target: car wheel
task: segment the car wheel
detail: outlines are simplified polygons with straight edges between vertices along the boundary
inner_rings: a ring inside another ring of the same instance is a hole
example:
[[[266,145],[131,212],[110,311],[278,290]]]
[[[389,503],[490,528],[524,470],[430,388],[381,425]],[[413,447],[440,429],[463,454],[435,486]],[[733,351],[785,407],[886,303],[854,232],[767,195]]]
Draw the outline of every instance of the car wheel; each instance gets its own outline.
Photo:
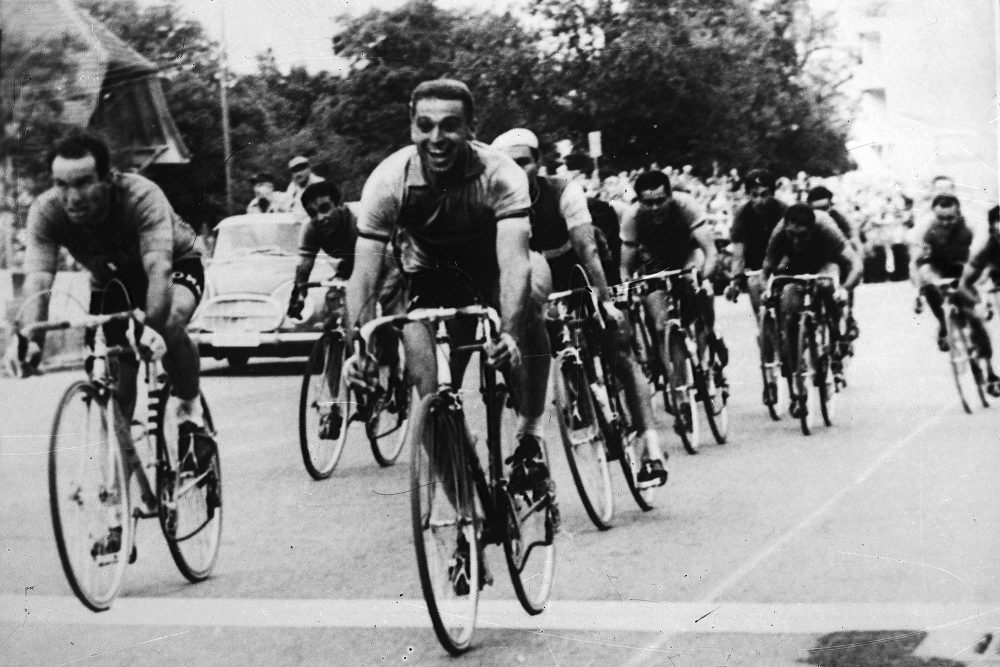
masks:
[[[230,368],[236,371],[242,371],[247,369],[250,354],[245,352],[241,352],[239,353],[231,353],[226,355],[226,359]]]

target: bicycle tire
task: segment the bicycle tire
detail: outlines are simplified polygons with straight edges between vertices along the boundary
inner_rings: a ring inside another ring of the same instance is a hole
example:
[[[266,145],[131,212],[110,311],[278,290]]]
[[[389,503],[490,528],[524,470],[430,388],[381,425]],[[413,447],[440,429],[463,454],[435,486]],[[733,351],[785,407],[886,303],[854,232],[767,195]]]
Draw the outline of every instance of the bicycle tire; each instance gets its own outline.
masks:
[[[392,396],[384,396],[376,399],[365,420],[365,429],[374,459],[382,468],[394,465],[403,449],[406,439],[406,428],[410,407],[413,401],[413,389],[407,379],[394,378],[390,383],[389,392],[396,392],[395,383],[403,382],[405,388],[398,392],[394,413],[388,410]]]
[[[83,605],[95,612],[107,610],[120,592],[133,538],[134,525],[130,507],[129,488],[122,453],[114,426],[107,423],[108,399],[87,381],[73,382],[66,390],[57,407],[51,432],[48,456],[48,477],[50,509],[55,539],[62,569],[73,592]],[[86,515],[82,530],[69,528],[75,523],[73,514]],[[74,421],[71,411],[83,407],[83,422]],[[88,480],[83,477],[89,472],[97,478]],[[117,528],[117,549],[114,544]]]
[[[781,419],[779,409],[781,398],[781,390],[780,371],[781,369],[777,323],[769,313],[765,311],[761,315],[761,321],[759,333],[759,348],[761,360],[761,369],[764,403],[772,420],[777,422]]]
[[[220,455],[217,446],[211,461],[200,474],[182,472],[172,462],[177,460],[176,454],[178,445],[174,440],[177,428],[172,419],[176,412],[170,384],[163,385],[156,427],[157,448],[161,473],[157,477],[160,525],[174,563],[183,576],[194,584],[210,577],[220,550],[223,519],[223,490]],[[204,394],[200,397],[205,429],[211,437],[216,438],[214,421]]]
[[[832,357],[833,351],[829,327],[824,324],[819,326],[817,333],[811,338],[814,349],[813,357],[817,360],[816,375],[816,384],[818,388],[818,397],[821,414],[824,424],[828,427],[833,425],[833,419],[835,415],[838,389],[836,376],[832,366]]]
[[[985,397],[984,388],[975,377],[976,373],[972,367],[976,363],[965,327],[960,317],[954,310],[950,310],[946,318],[946,328],[949,344],[949,360],[963,409],[968,414],[973,414],[975,410],[972,386],[974,384],[984,407],[989,405]]]
[[[555,538],[554,513],[558,511],[555,501],[555,488],[551,481],[546,493],[540,498],[530,497],[526,494],[511,494],[503,480],[507,479],[507,468],[504,464],[504,452],[513,453],[516,442],[517,413],[505,381],[495,381],[488,379],[495,371],[483,369],[487,376],[485,395],[492,405],[487,411],[490,420],[489,431],[500,439],[491,443],[489,454],[492,479],[502,482],[496,489],[495,510],[503,524],[502,541],[506,562],[516,597],[527,614],[535,615],[542,612],[551,594],[555,567]],[[542,459],[551,472],[551,460],[548,455],[544,440],[539,439]]]
[[[801,411],[798,417],[803,435],[810,435],[815,429],[815,421],[817,397],[817,392],[815,370],[815,362],[813,355],[815,349],[812,343],[812,330],[814,323],[810,320],[803,319],[800,323],[798,332],[796,353],[797,361],[794,373],[797,399],[800,404]]]
[[[609,468],[605,438],[599,423],[584,366],[564,353],[556,358],[556,371],[553,378],[554,397],[553,401],[560,433],[575,486],[588,517],[599,530],[610,529],[614,511],[614,497]]]
[[[620,416],[619,423],[620,456],[619,461],[626,481],[626,485],[633,499],[642,511],[650,511],[655,507],[654,500],[661,487],[656,486],[639,489],[637,481],[637,477],[642,465],[641,454],[642,447],[639,441],[640,435],[631,427],[632,421],[631,417],[628,413],[623,389],[619,389],[616,407]]]
[[[697,454],[700,448],[700,428],[696,405],[697,390],[695,384],[694,367],[685,336],[681,331],[674,329],[667,332],[667,349],[669,357],[668,376],[668,384],[674,409],[674,429],[681,439],[684,449],[690,454]]]
[[[328,373],[334,373],[339,377],[345,352],[342,340],[325,332],[314,344],[307,362],[301,385],[298,417],[300,449],[305,469],[314,480],[321,480],[329,478],[337,466],[343,451],[354,410],[353,394],[340,403],[331,394],[327,377]],[[328,410],[339,410],[342,420],[338,436],[332,439],[320,437],[322,414]],[[340,394],[347,393],[343,383],[338,379]],[[329,364],[336,361],[336,368],[328,368]]]
[[[727,389],[719,384],[720,377],[725,384],[724,369],[716,356],[716,349],[710,344],[706,343],[706,363],[696,368],[695,375],[698,393],[710,431],[718,445],[723,445],[727,442],[729,427],[728,400]]]
[[[452,655],[458,655],[469,649],[474,631],[480,590],[481,548],[479,543],[481,521],[474,498],[475,492],[463,449],[457,441],[460,434],[456,423],[462,412],[438,409],[440,402],[438,395],[430,395],[419,401],[412,412],[408,433],[411,453],[411,515],[417,564],[423,595],[436,636],[443,647]],[[467,557],[467,567],[458,568],[460,555]],[[464,538],[469,553],[463,554],[458,546]],[[461,576],[465,577],[465,595],[457,582]],[[447,487],[453,488],[453,499],[448,498]]]

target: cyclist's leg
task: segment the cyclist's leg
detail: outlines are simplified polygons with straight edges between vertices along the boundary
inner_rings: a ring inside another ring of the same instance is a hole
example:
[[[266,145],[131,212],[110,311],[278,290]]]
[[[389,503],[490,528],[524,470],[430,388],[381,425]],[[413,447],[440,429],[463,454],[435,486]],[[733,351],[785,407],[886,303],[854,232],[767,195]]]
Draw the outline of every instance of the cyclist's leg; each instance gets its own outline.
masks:
[[[665,479],[666,473],[663,469],[663,463],[667,457],[661,448],[652,415],[651,396],[649,385],[634,358],[631,346],[631,328],[627,319],[615,332],[615,358],[616,372],[622,385],[627,403],[636,431],[643,436],[644,450],[641,456],[643,461],[658,462],[649,464],[655,467],[654,474]]]
[[[1000,395],[1000,380],[997,376],[992,366],[992,347],[990,337],[982,320],[976,313],[971,304],[965,304],[963,308],[963,314],[969,326],[970,332],[970,338],[977,351],[980,358],[984,361],[987,371],[988,390],[993,396]]]
[[[747,291],[754,315],[755,322],[759,323],[760,310],[763,292],[765,288],[762,276],[758,273],[747,277]]]
[[[840,284],[840,267],[835,263],[828,263],[819,270],[819,275],[828,276],[833,280],[832,284],[821,286],[820,292],[825,302],[825,308],[827,312],[828,323],[831,334],[831,348],[834,352],[835,356],[839,357],[840,343],[842,339],[842,331],[843,307],[835,300],[835,293]]]
[[[143,306],[145,294],[131,287],[119,280],[115,280],[105,287],[93,289],[88,310],[93,315],[110,314],[124,311]],[[127,421],[131,421],[136,401],[136,380],[138,373],[138,360],[130,353],[116,356],[118,385],[118,399],[123,415]],[[127,325],[123,322],[113,322],[103,326],[103,330],[107,343],[113,346],[124,346],[129,344],[125,334]],[[88,333],[86,343],[89,349],[93,344],[93,337]]]
[[[669,314],[666,307],[666,295],[664,290],[658,289],[649,293],[644,300],[646,310],[655,332],[656,343],[660,358],[666,366],[670,358],[669,352],[666,348],[666,333]]]
[[[163,336],[168,350],[163,360],[164,367],[173,384],[175,393],[180,400],[179,415],[182,421],[191,421],[198,425],[203,425],[200,396],[200,357],[197,349],[187,332],[187,327],[201,298],[204,287],[204,268],[200,258],[187,258],[174,263],[171,290],[171,307]]]
[[[913,277],[922,296],[938,322],[939,326],[938,339],[940,347],[946,348],[946,329],[944,320],[943,295],[935,283],[943,277],[941,271],[934,265],[928,262],[918,263]]]
[[[717,335],[714,329],[715,319],[714,296],[714,289],[710,280],[706,277],[695,291],[693,303],[694,310],[702,319],[708,339],[706,343],[715,349],[718,359],[724,367],[728,362],[728,352],[721,337]],[[705,253],[698,247],[691,252],[684,268],[696,268],[700,273],[703,269],[705,260]]]
[[[552,290],[553,281],[550,268],[545,258],[533,251],[530,255],[531,265],[531,306],[526,311],[524,339],[522,346],[522,369],[520,381],[521,396],[523,397],[517,432],[518,438],[528,433],[542,439],[544,433],[544,418],[546,397],[551,361],[550,343],[542,312],[543,306]]]

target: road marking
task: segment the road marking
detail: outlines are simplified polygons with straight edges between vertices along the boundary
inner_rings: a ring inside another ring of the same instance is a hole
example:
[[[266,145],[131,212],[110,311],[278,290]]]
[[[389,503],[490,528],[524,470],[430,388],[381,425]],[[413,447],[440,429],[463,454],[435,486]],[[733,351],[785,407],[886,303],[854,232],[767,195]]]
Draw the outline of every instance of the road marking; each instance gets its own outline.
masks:
[[[816,634],[843,631],[928,630],[959,627],[971,623],[1000,623],[1000,604],[974,603],[908,604],[833,603],[829,604],[685,603],[642,601],[593,601],[553,600],[542,615],[528,616],[515,600],[480,600],[477,622],[478,627],[539,631],[557,630],[668,633]],[[74,597],[4,595],[0,597],[0,624],[18,625],[28,622],[114,626],[246,627],[263,628],[358,628],[367,627],[430,628],[430,621],[422,601],[374,599],[368,600],[306,599],[118,598],[108,612],[90,613]]]
[[[848,485],[844,487],[776,539],[711,589],[699,603],[709,607],[727,592],[799,534],[829,512],[834,506],[864,483],[886,462],[925,431],[940,421],[955,409],[943,408],[923,421],[907,434],[888,448]],[[668,644],[672,638],[669,634],[661,637],[644,652],[639,653],[626,663],[624,667],[636,667],[645,663],[654,653]],[[900,626],[909,628],[914,626]],[[880,629],[893,629],[884,627]]]

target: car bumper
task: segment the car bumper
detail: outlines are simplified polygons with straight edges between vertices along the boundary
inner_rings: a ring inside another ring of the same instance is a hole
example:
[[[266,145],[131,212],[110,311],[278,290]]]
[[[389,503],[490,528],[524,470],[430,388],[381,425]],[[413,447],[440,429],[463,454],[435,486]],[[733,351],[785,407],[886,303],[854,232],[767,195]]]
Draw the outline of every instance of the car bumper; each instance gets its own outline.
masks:
[[[301,332],[275,332],[242,332],[238,334],[215,332],[190,332],[190,337],[198,348],[200,356],[222,359],[231,355],[268,356],[283,357],[308,355],[315,342],[321,335],[321,331]]]

